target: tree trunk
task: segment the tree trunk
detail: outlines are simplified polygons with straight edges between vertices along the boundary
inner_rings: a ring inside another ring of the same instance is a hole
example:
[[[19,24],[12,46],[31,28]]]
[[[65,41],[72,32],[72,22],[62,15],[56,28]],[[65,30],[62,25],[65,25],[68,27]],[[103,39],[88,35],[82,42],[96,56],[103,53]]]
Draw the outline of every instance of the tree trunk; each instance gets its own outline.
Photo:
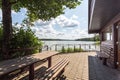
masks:
[[[2,54],[4,59],[8,59],[9,57],[9,51],[10,45],[10,41],[12,34],[12,24],[11,11],[11,7],[10,0],[2,0],[2,15],[3,29],[3,40],[2,44],[3,42],[2,47]]]

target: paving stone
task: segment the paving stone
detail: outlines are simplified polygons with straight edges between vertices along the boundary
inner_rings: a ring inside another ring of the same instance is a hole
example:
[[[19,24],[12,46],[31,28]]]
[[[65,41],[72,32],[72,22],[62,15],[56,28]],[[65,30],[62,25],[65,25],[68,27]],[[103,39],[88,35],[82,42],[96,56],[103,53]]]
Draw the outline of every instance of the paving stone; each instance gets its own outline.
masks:
[[[70,59],[70,61],[69,65],[65,68],[65,72],[62,74],[67,78],[64,80],[120,80],[120,71],[119,71],[115,69],[113,69],[107,66],[102,65],[102,61],[100,60],[96,57],[96,53],[94,52],[83,52],[79,53],[73,53],[65,54],[57,55],[52,58],[52,60],[53,66],[56,62],[57,64],[57,61],[64,57],[66,57],[70,56],[69,61]],[[47,62],[45,63],[39,66],[47,66]],[[37,73],[36,76],[39,76]],[[24,79],[22,80],[26,80],[28,79]],[[15,79],[18,80],[18,79],[15,78]]]

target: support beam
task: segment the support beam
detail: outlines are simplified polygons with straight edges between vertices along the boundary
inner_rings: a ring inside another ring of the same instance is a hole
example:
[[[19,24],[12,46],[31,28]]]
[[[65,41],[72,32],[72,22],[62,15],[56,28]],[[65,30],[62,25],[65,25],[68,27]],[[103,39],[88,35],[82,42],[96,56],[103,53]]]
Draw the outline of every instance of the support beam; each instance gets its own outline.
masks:
[[[118,59],[118,49],[117,51],[118,47],[117,44],[116,44],[118,40],[118,35],[117,24],[114,24],[112,27],[113,37],[112,35],[113,39],[113,44],[114,56],[114,68],[117,68],[119,66],[117,65]]]

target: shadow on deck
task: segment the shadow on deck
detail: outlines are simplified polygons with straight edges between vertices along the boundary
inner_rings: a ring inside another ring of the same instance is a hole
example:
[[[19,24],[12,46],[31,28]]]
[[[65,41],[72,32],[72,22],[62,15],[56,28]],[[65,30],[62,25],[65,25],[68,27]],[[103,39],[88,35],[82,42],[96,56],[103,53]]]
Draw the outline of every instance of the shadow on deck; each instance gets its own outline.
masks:
[[[63,54],[57,55],[52,58],[52,63],[53,63],[52,65],[56,64],[58,60],[59,60],[64,57],[68,57],[69,55],[70,59],[69,57],[70,62],[68,66],[66,67],[65,72],[57,79],[60,80],[120,80],[120,71],[115,69],[113,69],[107,66],[103,65],[102,64],[101,60],[100,60],[96,57],[96,53],[94,52],[83,52],[79,53],[75,53]],[[42,68],[46,69],[47,65],[47,62],[43,63],[45,64],[40,65],[41,69],[38,69],[36,72],[36,76],[40,76],[40,74],[43,73],[39,71],[44,70]],[[19,79],[22,80],[29,80],[26,78],[22,78],[24,79]],[[12,79],[15,80],[20,80],[18,79]]]
[[[89,66],[89,80],[120,80],[120,71],[116,69],[114,69],[108,66],[102,65],[101,59],[100,61],[96,56],[88,56]]]
[[[110,67],[103,65],[101,60],[100,60],[96,57],[96,53],[94,52],[85,52],[85,53],[67,54],[71,56],[70,59],[70,64],[66,67],[66,71],[64,72],[64,76],[65,74],[67,78],[65,79],[70,80],[120,80],[120,71],[116,69],[114,69]]]

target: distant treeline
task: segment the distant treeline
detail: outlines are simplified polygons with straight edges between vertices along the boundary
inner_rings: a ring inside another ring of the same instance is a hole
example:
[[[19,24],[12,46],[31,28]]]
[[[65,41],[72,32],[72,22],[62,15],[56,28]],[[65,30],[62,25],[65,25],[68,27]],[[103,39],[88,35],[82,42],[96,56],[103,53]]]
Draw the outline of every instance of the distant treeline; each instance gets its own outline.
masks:
[[[63,39],[41,39],[39,40],[48,41],[73,41],[75,40]]]
[[[39,40],[46,41],[100,41],[99,35],[96,35],[96,36],[89,38],[84,38],[72,40],[68,39],[41,39]]]
[[[76,39],[76,41],[100,41],[100,39],[98,35],[95,36],[90,38],[86,38]]]

